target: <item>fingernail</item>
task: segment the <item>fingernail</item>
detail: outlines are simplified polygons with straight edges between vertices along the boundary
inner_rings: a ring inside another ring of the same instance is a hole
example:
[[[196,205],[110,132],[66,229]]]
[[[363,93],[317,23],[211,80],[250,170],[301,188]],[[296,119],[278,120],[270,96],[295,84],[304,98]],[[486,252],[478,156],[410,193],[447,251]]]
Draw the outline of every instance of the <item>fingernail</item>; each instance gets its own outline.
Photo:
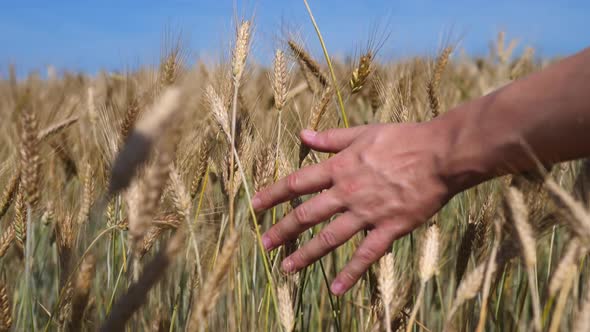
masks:
[[[308,139],[312,139],[316,136],[317,132],[312,130],[307,129],[303,129],[301,135]]]
[[[253,208],[253,209],[258,210],[260,207],[262,202],[261,201],[257,193],[253,198],[251,203]]]
[[[272,248],[272,240],[267,235],[263,235],[261,240],[262,240],[263,245],[266,250],[268,250]]]
[[[282,270],[287,273],[288,273],[292,272],[294,268],[292,259],[288,258],[287,258],[283,260],[282,265]]]
[[[344,291],[344,284],[338,280],[336,280],[332,283],[331,288],[331,290],[334,295],[341,295]]]

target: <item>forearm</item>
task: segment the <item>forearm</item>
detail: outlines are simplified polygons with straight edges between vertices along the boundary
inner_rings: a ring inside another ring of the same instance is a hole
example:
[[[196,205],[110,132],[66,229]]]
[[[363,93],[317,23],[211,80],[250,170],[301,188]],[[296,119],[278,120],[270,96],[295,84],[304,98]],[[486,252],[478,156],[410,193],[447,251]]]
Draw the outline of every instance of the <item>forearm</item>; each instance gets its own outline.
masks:
[[[544,70],[512,83],[493,93],[460,106],[446,114],[436,121],[449,132],[449,149],[445,163],[446,176],[453,179],[458,187],[468,187],[499,175],[533,169],[535,165],[534,159],[530,157],[530,150],[542,162],[546,164],[579,158],[590,155],[590,48],[558,62]]]

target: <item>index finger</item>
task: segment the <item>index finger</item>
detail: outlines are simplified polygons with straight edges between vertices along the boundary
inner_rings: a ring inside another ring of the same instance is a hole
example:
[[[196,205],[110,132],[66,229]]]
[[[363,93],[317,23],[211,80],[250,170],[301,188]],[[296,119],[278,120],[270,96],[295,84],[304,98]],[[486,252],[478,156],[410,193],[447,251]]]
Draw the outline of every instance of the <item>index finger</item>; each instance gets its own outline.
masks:
[[[326,162],[311,165],[294,172],[275,183],[256,193],[252,200],[252,206],[257,211],[265,210],[277,204],[296,198],[300,196],[317,192],[330,187],[332,183],[332,178]]]

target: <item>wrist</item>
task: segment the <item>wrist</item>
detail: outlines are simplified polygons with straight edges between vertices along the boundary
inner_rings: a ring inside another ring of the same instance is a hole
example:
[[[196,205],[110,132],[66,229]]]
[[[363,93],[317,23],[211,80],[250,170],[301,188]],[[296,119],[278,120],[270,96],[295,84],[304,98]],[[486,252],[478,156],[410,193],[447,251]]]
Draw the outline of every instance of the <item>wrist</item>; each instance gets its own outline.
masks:
[[[453,194],[457,193],[493,178],[511,172],[511,165],[516,165],[515,161],[523,152],[520,142],[521,141],[512,123],[508,123],[503,119],[496,119],[493,115],[502,113],[502,106],[496,94],[491,94],[459,106],[432,121],[434,126],[439,128],[443,142],[443,154],[441,160],[441,170],[443,178]]]

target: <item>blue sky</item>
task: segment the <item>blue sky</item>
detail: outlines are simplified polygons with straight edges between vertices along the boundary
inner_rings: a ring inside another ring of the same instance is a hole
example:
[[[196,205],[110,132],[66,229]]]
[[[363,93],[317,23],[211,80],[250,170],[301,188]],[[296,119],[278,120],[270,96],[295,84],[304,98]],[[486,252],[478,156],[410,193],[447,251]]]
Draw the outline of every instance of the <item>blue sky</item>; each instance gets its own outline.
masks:
[[[82,70],[92,73],[102,68],[117,70],[155,63],[159,57],[165,30],[181,31],[191,62],[200,57],[214,62],[228,45],[236,17],[254,17],[256,30],[252,55],[260,62],[266,63],[284,35],[283,31],[294,31],[300,34],[315,54],[321,56],[316,39],[302,0],[218,0],[210,1],[182,0],[156,1],[104,0],[100,1],[32,0],[0,0],[0,75],[5,75],[8,63],[14,63],[21,74],[37,69],[42,71],[50,63],[60,70]],[[387,59],[417,54],[434,54],[444,40],[459,41],[461,47],[471,54],[481,54],[487,51],[489,43],[500,30],[505,30],[509,37],[515,37],[524,45],[531,45],[537,49],[537,56],[551,56],[569,54],[590,45],[587,20],[590,16],[590,1],[573,1],[515,0],[511,1],[421,0],[353,0],[309,0],[332,55],[349,55],[363,46],[373,29],[391,34],[380,51],[381,58]]]

